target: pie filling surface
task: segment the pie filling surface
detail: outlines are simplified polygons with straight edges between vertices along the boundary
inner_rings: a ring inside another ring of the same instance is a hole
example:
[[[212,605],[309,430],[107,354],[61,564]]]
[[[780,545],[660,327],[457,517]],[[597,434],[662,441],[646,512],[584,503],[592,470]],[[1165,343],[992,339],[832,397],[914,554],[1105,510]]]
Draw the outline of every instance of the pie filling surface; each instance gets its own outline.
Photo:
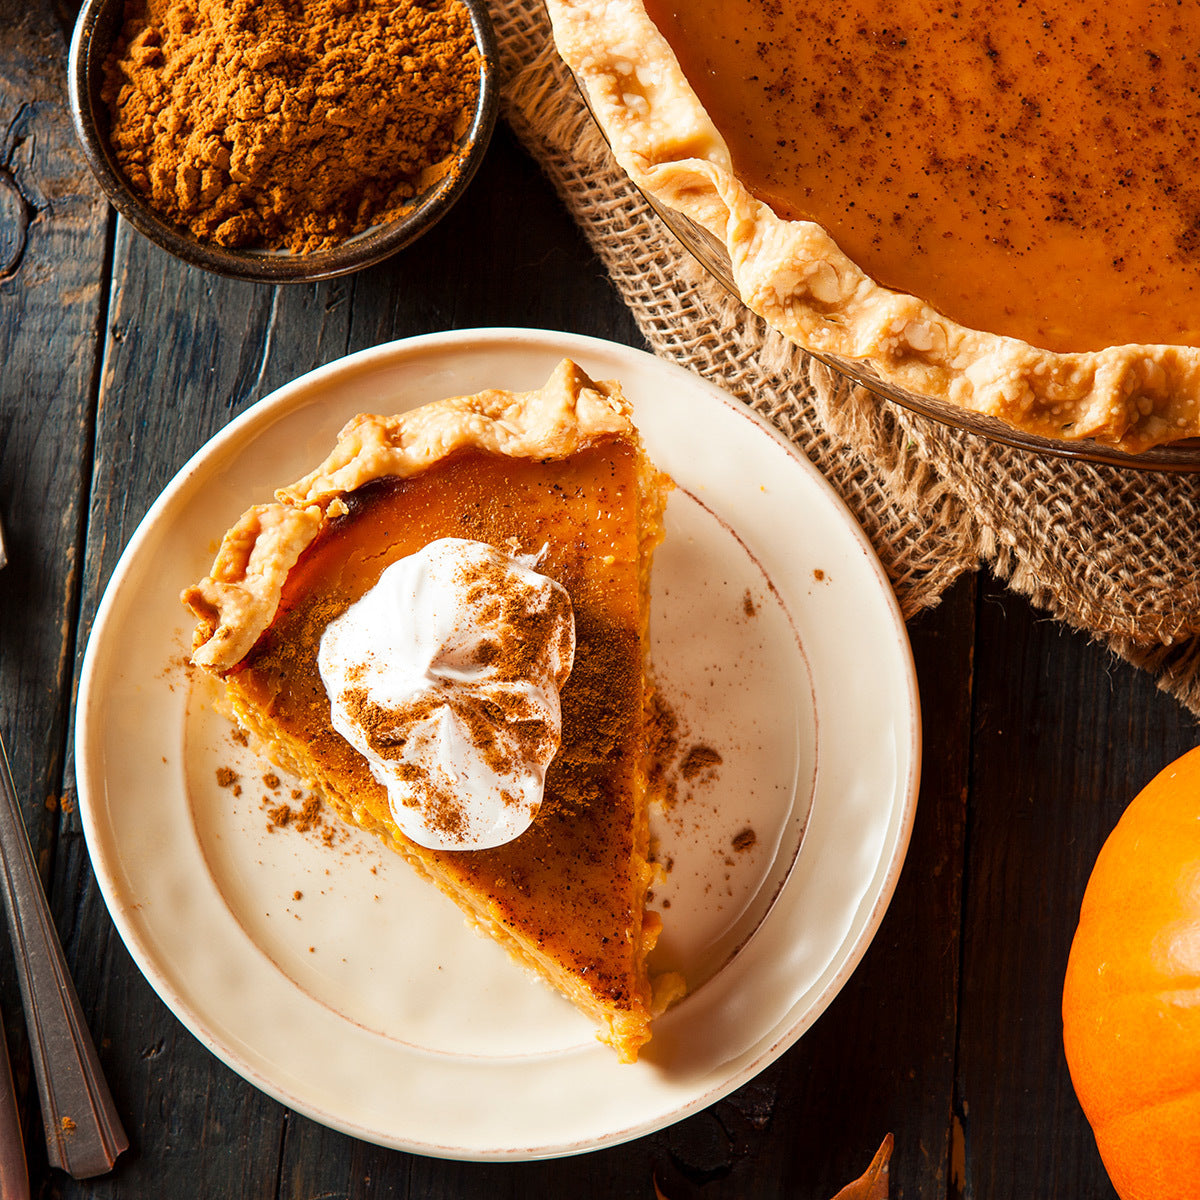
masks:
[[[996,5],[976,0],[855,0],[832,6],[793,0],[547,0],[558,48],[580,81],[619,162],[643,191],[707,229],[728,251],[734,279],[745,304],[806,350],[867,363],[887,382],[1053,439],[1092,438],[1134,452],[1200,432],[1200,8],[1163,0],[1122,0],[1100,7],[1077,0]]]
[[[958,0],[855,0],[855,4],[815,5],[805,0],[646,0],[646,6],[728,144],[737,175],[782,217],[818,221],[850,257],[882,284],[920,297],[958,323],[1067,353],[1141,341],[1200,345],[1200,145],[1200,7],[1161,2],[979,4]]]
[[[463,907],[474,923],[554,984],[594,1020],[624,1060],[636,1057],[655,1006],[645,959],[660,929],[657,916],[645,911],[646,893],[658,869],[649,861],[644,716],[650,690],[645,677],[650,552],[661,534],[660,517],[666,483],[644,456],[617,391],[598,396],[615,407],[590,428],[539,435],[539,409],[554,410],[559,425],[579,424],[569,392],[596,386],[566,363],[543,392],[472,404],[472,397],[421,425],[430,408],[384,422],[342,436],[338,451],[279,508],[312,515],[314,495],[323,515],[270,552],[290,563],[263,587],[254,549],[276,525],[263,510],[252,510],[227,535],[211,576],[184,595],[198,617],[197,658],[241,605],[237,588],[263,593],[264,605],[249,604],[252,645],[234,661],[212,664],[225,681],[228,701],[238,719],[277,760],[298,772],[325,795],[341,815],[384,839]],[[411,842],[396,827],[386,789],[373,776],[366,760],[334,730],[316,656],[324,628],[373,586],[387,566],[446,536],[486,543],[508,554],[537,559],[537,570],[566,587],[575,617],[575,662],[561,693],[562,743],[547,772],[544,798],[532,825],[514,841],[486,850],[431,850]],[[665,980],[659,999],[679,992],[680,980]],[[462,435],[446,453],[446,423]],[[352,487],[337,485],[349,470]]]

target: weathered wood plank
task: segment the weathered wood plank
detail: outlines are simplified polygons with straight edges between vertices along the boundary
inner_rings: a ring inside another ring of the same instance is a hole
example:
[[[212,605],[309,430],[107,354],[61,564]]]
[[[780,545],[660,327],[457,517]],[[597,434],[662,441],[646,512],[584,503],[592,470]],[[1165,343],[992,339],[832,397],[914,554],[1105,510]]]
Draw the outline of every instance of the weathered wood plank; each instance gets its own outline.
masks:
[[[100,319],[108,214],[76,145],[62,94],[63,41],[47,8],[0,4],[0,19],[12,32],[0,45],[0,359],[5,365],[0,391],[0,494],[10,565],[0,576],[0,602],[4,611],[1,709],[16,783],[26,799],[26,821],[45,846],[46,800],[56,800],[72,643],[71,619],[78,582],[77,550],[81,525],[81,497],[87,483],[96,327]]]
[[[642,347],[645,343],[599,262],[588,251],[582,237],[535,164],[502,124],[485,160],[465,197],[431,234],[385,264],[355,277],[349,351],[433,330],[493,326],[520,326],[564,330]]]
[[[976,708],[969,821],[968,894],[964,923],[963,982],[957,1067],[957,1107],[965,1133],[965,1170],[961,1195],[996,1200],[1064,1196],[1113,1196],[1071,1085],[1061,1046],[1061,987],[1084,887],[1100,845],[1125,806],[1151,775],[1197,741],[1195,721],[1142,674],[1110,657],[1085,639],[1039,616],[992,585],[983,600],[976,663]]]
[[[55,844],[79,581],[79,553],[90,458],[91,418],[97,360],[95,333],[103,311],[109,218],[107,208],[75,142],[65,101],[65,42],[51,4],[3,0],[0,4],[0,233],[0,505],[10,564],[0,575],[0,721],[27,827],[44,876],[48,877]],[[29,1158],[34,1165],[46,1158],[10,953],[0,953],[0,1000],[18,1088],[25,1095],[24,1120]]]

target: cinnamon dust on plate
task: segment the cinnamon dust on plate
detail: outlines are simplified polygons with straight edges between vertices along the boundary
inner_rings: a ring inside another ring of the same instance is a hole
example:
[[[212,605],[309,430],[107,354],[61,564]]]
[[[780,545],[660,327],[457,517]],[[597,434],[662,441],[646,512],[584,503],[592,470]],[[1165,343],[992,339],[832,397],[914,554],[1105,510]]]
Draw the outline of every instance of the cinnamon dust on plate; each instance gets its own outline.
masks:
[[[373,226],[396,218],[454,163],[456,144],[470,123],[480,93],[481,61],[466,8],[460,0],[126,0],[124,23],[106,63],[102,97],[109,119],[108,142],[130,183],[161,215],[198,237],[221,245],[307,252],[330,247]]]

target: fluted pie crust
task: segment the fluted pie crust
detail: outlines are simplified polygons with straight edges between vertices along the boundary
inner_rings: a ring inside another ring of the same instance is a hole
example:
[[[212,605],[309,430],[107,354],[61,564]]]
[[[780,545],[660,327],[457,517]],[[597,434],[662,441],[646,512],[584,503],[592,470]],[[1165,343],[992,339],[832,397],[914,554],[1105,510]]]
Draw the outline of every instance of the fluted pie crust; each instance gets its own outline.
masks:
[[[746,305],[799,345],[813,351],[868,363],[884,380],[910,391],[993,417],[1029,433],[1052,439],[1093,439],[1131,453],[1200,433],[1200,349],[1192,346],[1128,344],[1081,352],[1052,352],[1021,340],[959,325],[916,297],[881,286],[843,253],[824,229],[812,221],[784,219],[749,191],[734,171],[729,148],[680,66],[679,60],[639,0],[546,0],[558,49],[586,90],[588,101],[618,160],[637,186],[661,203],[695,221],[727,248],[736,285]]]
[[[669,482],[646,457],[618,384],[593,382],[574,364],[565,360],[544,387],[529,393],[494,391],[451,398],[393,417],[358,416],[344,428],[331,454],[311,474],[276,492],[276,502],[251,508],[226,534],[209,575],[182,594],[197,619],[192,660],[224,680],[226,704],[261,749],[322,794],[343,818],[375,834],[459,904],[471,922],[577,1004],[625,1062],[650,1038],[650,1019],[683,990],[678,976],[651,982],[646,961],[662,924],[646,907],[647,891],[660,870],[649,856],[646,713],[651,693],[647,672],[649,574]],[[392,819],[386,791],[372,776],[366,762],[334,729],[315,658],[323,627],[373,585],[388,564],[440,537],[466,537],[539,558],[539,570],[562,583],[573,601],[576,633],[575,663],[562,693],[562,745],[547,773],[545,799],[531,828],[507,845],[479,851],[434,851],[409,842]]]

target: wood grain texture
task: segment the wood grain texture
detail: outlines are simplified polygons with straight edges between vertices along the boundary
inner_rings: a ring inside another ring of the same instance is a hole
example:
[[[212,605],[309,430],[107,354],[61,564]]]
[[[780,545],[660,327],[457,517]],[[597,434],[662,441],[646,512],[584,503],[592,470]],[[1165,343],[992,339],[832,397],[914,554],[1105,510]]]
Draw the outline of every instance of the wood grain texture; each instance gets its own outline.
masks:
[[[56,842],[80,574],[79,549],[88,481],[97,354],[96,331],[101,319],[109,218],[107,209],[76,145],[64,97],[65,43],[56,17],[48,4],[4,0],[0,5],[0,230],[0,512],[5,526],[9,565],[0,575],[0,722],[26,824],[43,876],[48,882]],[[0,1003],[18,1088],[22,1095],[27,1156],[35,1173],[46,1158],[11,955],[0,952]]]
[[[79,579],[77,553],[82,523],[82,498],[88,483],[97,325],[100,321],[108,213],[75,142],[62,92],[64,45],[56,23],[39,6],[0,5],[0,19],[10,35],[0,42],[0,344],[0,498],[10,565],[0,576],[0,608],[3,612],[3,725],[18,789],[26,799],[25,816],[39,848],[45,850],[58,794],[74,614]]]
[[[981,602],[976,668],[976,707],[971,787],[956,1108],[965,1130],[966,1163],[963,1196],[1021,1200],[1044,1197],[1113,1195],[1071,1086],[1061,1044],[1061,990],[1066,961],[1085,885],[1097,852],[1126,805],[1154,773],[1197,741],[1194,721],[1145,677],[1079,636],[1036,615],[992,585]]]

